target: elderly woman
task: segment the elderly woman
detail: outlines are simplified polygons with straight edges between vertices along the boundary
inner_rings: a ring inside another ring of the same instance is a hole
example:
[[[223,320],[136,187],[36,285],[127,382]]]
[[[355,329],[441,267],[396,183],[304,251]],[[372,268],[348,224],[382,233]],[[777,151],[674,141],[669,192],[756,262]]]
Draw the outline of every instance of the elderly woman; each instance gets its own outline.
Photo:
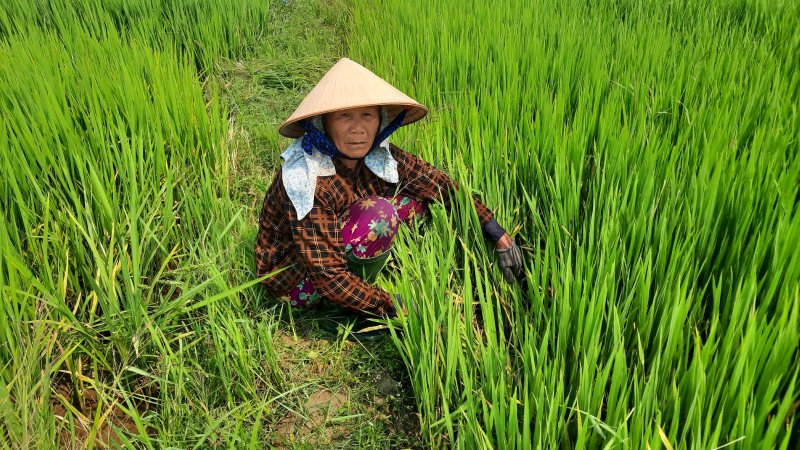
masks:
[[[369,280],[385,263],[398,226],[425,212],[427,203],[440,200],[449,209],[451,192],[458,187],[447,175],[424,161],[388,142],[388,136],[401,126],[420,120],[427,114],[427,109],[357,63],[345,58],[330,69],[278,131],[283,135],[296,139],[282,155],[284,162],[266,193],[259,221],[259,230],[255,250],[258,276],[284,269],[263,281],[271,295],[287,298],[294,307],[307,307],[326,301],[350,310],[392,317],[399,298],[371,284]],[[495,242],[503,274],[509,282],[521,275],[521,256],[518,248],[493,217],[492,212],[476,198],[474,202],[485,237]]]

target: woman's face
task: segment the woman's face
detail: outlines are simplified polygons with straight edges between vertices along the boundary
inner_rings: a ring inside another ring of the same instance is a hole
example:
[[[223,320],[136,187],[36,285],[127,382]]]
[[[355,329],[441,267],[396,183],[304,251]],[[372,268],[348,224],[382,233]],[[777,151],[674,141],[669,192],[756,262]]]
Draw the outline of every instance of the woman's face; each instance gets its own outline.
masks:
[[[338,111],[323,115],[323,121],[327,135],[336,146],[340,152],[351,158],[362,158],[368,153],[377,134],[380,123],[380,109],[376,106],[371,106]]]

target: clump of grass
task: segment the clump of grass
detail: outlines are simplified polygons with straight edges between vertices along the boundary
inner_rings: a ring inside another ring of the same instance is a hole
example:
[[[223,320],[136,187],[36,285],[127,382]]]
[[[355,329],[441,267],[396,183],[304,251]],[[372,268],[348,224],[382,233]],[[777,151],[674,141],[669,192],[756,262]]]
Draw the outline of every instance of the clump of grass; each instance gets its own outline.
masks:
[[[191,388],[185,382],[193,361],[201,361],[202,347],[219,349],[208,376],[218,380],[224,403],[258,396],[257,379],[273,388],[281,387],[276,365],[257,370],[251,362],[270,358],[253,352],[270,352],[269,329],[230,327],[241,305],[235,294],[249,285],[233,286],[231,272],[244,269],[227,263],[230,229],[236,222],[236,207],[219,199],[227,197],[227,159],[224,143],[226,121],[213,91],[204,92],[193,67],[176,63],[176,54],[156,52],[145,43],[128,40],[110,29],[101,42],[79,27],[70,35],[34,30],[10,37],[1,44],[2,126],[6,132],[0,146],[0,164],[5,175],[0,186],[3,209],[0,215],[0,239],[3,247],[0,274],[4,302],[0,320],[4,335],[2,377],[10,389],[2,407],[4,418],[15,415],[14,404],[25,405],[27,399],[36,399],[35,414],[5,423],[5,433],[21,446],[48,443],[47,433],[38,433],[39,428],[53,432],[52,421],[46,420],[52,386],[68,385],[72,398],[61,398],[71,419],[94,423],[87,442],[90,446],[111,407],[124,406],[145,437],[155,418],[140,417],[136,407],[145,402],[148,409],[157,408],[161,400],[185,398]],[[88,390],[104,397],[95,411],[81,411],[81,398]],[[38,347],[42,359],[28,359],[27,354]],[[20,378],[21,374],[41,371],[41,377]],[[214,323],[210,329],[205,323],[206,314]],[[34,335],[45,340],[36,348]]]
[[[290,405],[292,392],[280,373],[271,338],[278,322],[272,312],[255,313],[245,305],[258,305],[264,294],[253,288],[252,251],[252,223],[247,222],[249,210],[232,202],[228,118],[215,81],[198,74],[194,58],[207,68],[211,60],[247,50],[241,46],[260,38],[267,16],[235,25],[238,40],[220,41],[216,24],[229,23],[239,10],[232,6],[225,17],[222,2],[163,4],[159,2],[77,2],[6,2],[0,9],[4,26],[0,46],[0,122],[4,131],[0,144],[0,202],[0,290],[3,301],[0,310],[0,429],[5,447],[16,448],[92,447],[112,444],[155,448],[215,441],[259,446],[268,439],[263,428],[281,414],[275,403]],[[181,38],[153,27],[162,13],[185,14],[190,8],[198,14],[180,27],[195,34]],[[112,20],[117,7],[140,16],[129,24]],[[188,55],[186,44],[197,45],[204,55]],[[251,12],[266,12],[268,5],[259,3]],[[207,29],[194,26],[208,19]]]
[[[377,12],[358,2],[349,39],[351,55],[433,109],[428,123],[398,132],[411,150],[447,168],[465,187],[453,215],[434,214],[433,231],[398,248],[401,276],[385,284],[420,306],[410,313],[396,342],[409,368],[428,444],[461,448],[598,447],[655,448],[791,448],[796,444],[800,327],[800,262],[798,254],[800,179],[800,117],[794,106],[800,97],[792,70],[800,44],[795,33],[800,15],[797,5],[780,1],[768,8],[757,2],[611,3],[590,6],[578,1],[554,6],[536,2],[437,2],[386,5]],[[468,191],[478,192],[525,249],[527,276],[520,287],[506,287],[478,230]],[[374,40],[379,33],[393,36],[391,40]]]
[[[378,16],[362,2],[352,11],[351,55],[434,109],[429,122],[399,132],[407,147],[449,170],[463,185],[451,215],[435,208],[430,231],[420,238],[403,231],[397,258],[401,274],[382,283],[417,304],[394,339],[409,370],[427,443],[433,447],[791,448],[795,446],[800,294],[798,187],[800,180],[796,73],[798,6],[789,2],[725,1],[717,4],[636,2],[593,4],[423,2],[385,5]],[[282,2],[13,0],[0,6],[0,228],[0,434],[9,448],[93,447],[114,442],[125,447],[218,446],[260,448],[272,442],[268,433],[286,410],[298,410],[300,385],[286,379],[273,344],[277,316],[260,308],[264,293],[252,286],[253,208],[237,206],[231,199],[259,195],[264,181],[240,180],[250,167],[274,164],[278,153],[262,150],[283,142],[272,132],[260,131],[261,145],[237,145],[251,160],[243,166],[231,150],[232,123],[279,120],[295,101],[275,102],[276,117],[262,117],[242,102],[229,114],[212,73],[221,58],[264,51],[265,61],[250,76],[267,95],[295,96],[336,58],[336,41],[309,37],[330,10],[298,5],[314,26],[300,26],[280,15],[301,11]],[[526,250],[527,275],[521,287],[506,287],[480,234],[470,198],[478,192]],[[352,442],[386,443],[368,430]],[[223,75],[224,96],[237,90]],[[307,57],[322,45],[327,56]],[[268,34],[269,48],[255,45]]]
[[[202,447],[263,448],[280,443],[276,431],[290,418],[304,418],[308,396],[320,387],[346,389],[352,396],[345,407],[330,411],[313,434],[303,425],[297,444],[386,446],[414,440],[414,429],[397,435],[389,398],[381,408],[370,404],[376,387],[354,377],[386,373],[385,352],[313,341],[323,348],[336,349],[331,367],[316,375],[308,372],[307,362],[318,362],[295,344],[282,342],[300,321],[281,324],[282,313],[255,284],[252,257],[257,209],[280,152],[271,147],[286,145],[273,129],[342,50],[335,36],[346,10],[334,2],[119,2],[73,1],[4,3],[0,8],[0,123],[5,131],[0,139],[0,202],[0,298],[0,441],[4,448]],[[247,61],[226,60],[247,55]]]
[[[80,0],[8,0],[0,9],[0,36],[23,33],[32,28],[44,29],[69,38],[76,28],[81,28],[93,36],[102,39],[110,29],[122,35],[145,42],[157,49],[172,48],[182,60],[193,61],[201,72],[208,74],[213,70],[213,64],[221,58],[231,58],[249,54],[268,32],[271,8],[275,7],[275,2],[235,0],[220,1],[178,0],[138,0],[134,1]]]

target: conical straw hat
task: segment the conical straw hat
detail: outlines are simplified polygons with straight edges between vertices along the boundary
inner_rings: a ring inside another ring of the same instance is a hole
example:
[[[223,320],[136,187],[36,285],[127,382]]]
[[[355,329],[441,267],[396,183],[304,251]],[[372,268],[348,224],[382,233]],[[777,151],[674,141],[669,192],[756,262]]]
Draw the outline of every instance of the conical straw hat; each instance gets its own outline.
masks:
[[[423,118],[427,113],[427,108],[403,93],[364,67],[347,58],[342,58],[328,71],[304,99],[295,111],[279,128],[279,133],[286,137],[297,138],[303,135],[305,130],[298,123],[305,119],[322,114],[345,109],[368,106],[386,106],[389,120],[393,119],[404,109],[408,111],[402,125],[407,125]]]

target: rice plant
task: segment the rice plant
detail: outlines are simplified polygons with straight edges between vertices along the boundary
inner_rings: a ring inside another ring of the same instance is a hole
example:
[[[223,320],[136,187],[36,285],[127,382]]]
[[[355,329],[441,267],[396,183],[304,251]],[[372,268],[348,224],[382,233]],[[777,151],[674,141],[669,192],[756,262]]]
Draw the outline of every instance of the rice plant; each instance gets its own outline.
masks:
[[[383,2],[378,9],[357,1],[349,41],[351,55],[433,109],[429,121],[398,133],[407,148],[449,169],[465,188],[453,214],[435,213],[432,230],[419,239],[410,235],[396,253],[401,273],[384,284],[417,304],[394,339],[411,373],[423,430],[431,447],[484,448],[792,448],[796,447],[800,328],[800,213],[800,158],[797,68],[800,10],[793,2],[524,2]],[[527,275],[521,286],[505,286],[469,205],[469,191],[479,194],[524,247]]]
[[[166,33],[191,32],[183,37],[167,36],[155,28],[164,13],[185,14],[176,2],[57,2],[12,2],[0,7],[4,33],[0,41],[0,167],[3,174],[0,184],[0,283],[3,303],[0,311],[0,442],[3,448],[55,448],[117,445],[158,448],[168,445],[202,444],[224,419],[245,428],[253,443],[260,442],[260,422],[276,396],[286,395],[272,345],[273,314],[254,314],[245,320],[241,294],[259,281],[251,279],[249,244],[240,238],[252,228],[243,221],[245,208],[230,201],[230,163],[227,116],[214,82],[200,79],[193,57],[206,63],[239,47],[247,36],[232,36],[229,41],[220,40],[220,25],[234,19],[221,13],[228,3],[192,3],[199,13],[209,7],[208,17],[198,16]],[[135,14],[141,15],[129,24],[120,23],[119,14]],[[187,56],[187,46],[197,44],[203,55]],[[251,35],[263,25],[263,21],[249,21]],[[208,18],[207,27],[193,27]]]
[[[83,28],[93,36],[101,38],[110,30],[148,43],[155,48],[174,47],[181,58],[194,62],[200,71],[208,72],[219,57],[232,57],[244,55],[252,51],[254,44],[266,31],[271,4],[267,1],[221,0],[210,1],[190,0],[28,0],[8,0],[0,9],[0,36],[19,33],[31,28],[49,30],[66,37],[72,34],[76,27]]]
[[[450,213],[434,206],[427,231],[403,230],[394,255],[398,271],[381,279],[382,285],[415,305],[391,333],[411,378],[425,441],[431,448],[795,448],[798,444],[800,309],[800,159],[799,8],[794,2],[747,0],[664,2],[384,1],[379,6],[360,0],[352,3],[348,54],[433,109],[427,121],[398,131],[397,143],[449,171],[462,187]],[[313,72],[323,72],[322,38],[310,38],[309,26],[289,29],[274,13],[284,2],[167,0],[7,0],[0,7],[0,429],[2,448],[122,447],[263,447],[270,442],[268,425],[300,387],[287,383],[273,343],[276,315],[260,310],[263,292],[255,288],[251,259],[252,205],[237,204],[239,186],[262,185],[232,175],[239,161],[230,144],[231,119],[212,74],[219,60],[255,53],[256,42],[277,31],[264,56],[275,60],[260,77],[280,95],[300,97]],[[527,275],[519,287],[504,284],[469,199],[478,193],[524,249]],[[282,146],[273,131],[267,145]]]

